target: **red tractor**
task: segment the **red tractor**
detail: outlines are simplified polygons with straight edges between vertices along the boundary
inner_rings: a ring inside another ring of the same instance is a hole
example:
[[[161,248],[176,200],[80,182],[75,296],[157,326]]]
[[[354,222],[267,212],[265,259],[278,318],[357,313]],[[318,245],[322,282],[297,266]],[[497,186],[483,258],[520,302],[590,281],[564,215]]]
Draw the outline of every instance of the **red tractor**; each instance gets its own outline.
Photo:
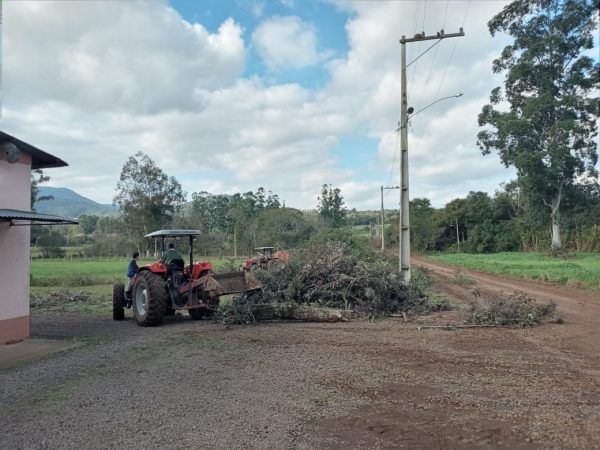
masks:
[[[198,320],[210,314],[218,304],[220,296],[230,294],[252,291],[261,288],[260,283],[246,272],[235,272],[220,274],[213,274],[213,265],[209,262],[193,261],[193,241],[201,233],[196,230],[161,230],[146,235],[147,238],[160,240],[161,256],[160,260],[139,268],[132,287],[131,304],[136,322],[141,326],[154,326],[161,323],[165,315],[174,315],[176,310],[187,310],[192,319]],[[165,238],[178,239],[188,237],[190,250],[188,266],[182,259],[174,259],[165,264],[162,259],[165,252]],[[124,310],[127,305],[123,283],[115,283],[113,289],[113,320],[124,320]]]
[[[281,251],[274,252],[274,247],[258,247],[254,249],[257,253],[257,257],[244,260],[242,264],[242,270],[249,271],[257,268],[264,269],[269,269],[275,264],[279,263],[286,264],[289,260],[289,252]]]

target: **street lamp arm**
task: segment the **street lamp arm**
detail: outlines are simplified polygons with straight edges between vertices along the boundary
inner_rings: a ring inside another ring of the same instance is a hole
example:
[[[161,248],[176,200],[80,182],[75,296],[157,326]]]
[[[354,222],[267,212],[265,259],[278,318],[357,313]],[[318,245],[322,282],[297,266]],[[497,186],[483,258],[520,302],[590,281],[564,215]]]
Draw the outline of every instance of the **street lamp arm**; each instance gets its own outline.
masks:
[[[395,131],[399,131],[402,127],[407,125],[408,121],[414,117],[418,114],[441,101],[449,99],[461,97],[464,94],[459,92],[460,93],[458,93],[454,95],[441,98],[435,101],[428,105],[406,118],[406,120],[402,126]]]
[[[457,94],[450,96],[444,97],[437,100],[428,105],[411,115],[410,118],[412,118],[416,116],[416,115],[441,101],[448,99],[461,97],[464,93],[457,93]]]

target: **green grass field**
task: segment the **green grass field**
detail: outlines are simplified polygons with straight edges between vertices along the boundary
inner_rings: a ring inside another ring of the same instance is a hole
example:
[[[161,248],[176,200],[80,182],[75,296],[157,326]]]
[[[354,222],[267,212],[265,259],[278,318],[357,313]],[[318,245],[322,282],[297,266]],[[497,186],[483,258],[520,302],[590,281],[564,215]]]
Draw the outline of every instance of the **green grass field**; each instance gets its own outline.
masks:
[[[458,266],[516,277],[554,282],[560,284],[567,284],[580,283],[584,286],[596,290],[600,289],[600,253],[576,253],[572,259],[558,259],[537,253],[498,253],[494,254],[439,254],[427,256],[429,259]]]
[[[42,310],[46,312],[75,312],[87,314],[106,314],[110,310],[113,281],[126,281],[126,271],[129,259],[125,258],[119,259],[97,260],[86,259],[82,260],[59,259],[55,260],[32,260],[31,265],[31,295],[36,297],[45,296],[55,292],[84,293],[90,296],[89,302],[81,303],[50,304],[36,307],[37,310]],[[241,264],[241,260],[223,259],[214,258],[209,260],[213,263],[216,271],[236,270]],[[152,261],[142,261],[137,262],[140,266]]]
[[[100,260],[82,259],[84,260],[56,259],[32,260],[31,265],[31,286],[56,286],[69,287],[105,284],[111,284],[116,280],[125,280],[127,267],[129,259],[125,258],[115,258],[117,259]],[[241,260],[237,262],[230,259],[211,259],[216,270],[228,268],[232,270],[240,265]],[[141,266],[155,260],[141,261],[137,264]]]

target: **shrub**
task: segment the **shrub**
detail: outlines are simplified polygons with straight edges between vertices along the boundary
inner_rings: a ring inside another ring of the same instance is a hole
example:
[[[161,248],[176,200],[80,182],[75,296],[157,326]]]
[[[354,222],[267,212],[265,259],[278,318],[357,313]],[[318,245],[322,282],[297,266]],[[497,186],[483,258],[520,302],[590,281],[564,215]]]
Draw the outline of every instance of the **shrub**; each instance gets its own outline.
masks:
[[[537,302],[526,294],[517,292],[509,296],[503,296],[490,299],[484,304],[473,302],[469,310],[467,311],[465,323],[473,325],[521,326],[521,327],[538,325],[545,318],[555,313],[557,307],[553,302],[541,304]]]
[[[64,249],[59,246],[53,245],[49,245],[47,246],[45,245],[40,247],[41,253],[44,258],[60,258],[65,256],[66,252]]]

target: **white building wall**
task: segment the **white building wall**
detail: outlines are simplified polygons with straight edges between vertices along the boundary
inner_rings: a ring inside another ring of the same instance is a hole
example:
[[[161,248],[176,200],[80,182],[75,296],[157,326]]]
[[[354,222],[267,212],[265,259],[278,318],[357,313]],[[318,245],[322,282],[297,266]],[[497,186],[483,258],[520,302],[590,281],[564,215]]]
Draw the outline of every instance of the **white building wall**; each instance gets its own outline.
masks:
[[[29,334],[29,278],[30,226],[15,226],[11,227],[8,223],[0,222],[0,342],[10,340],[9,338],[19,339]],[[19,162],[10,165],[4,158],[4,154],[0,151],[0,209],[13,209],[25,211],[30,211],[30,173],[31,159],[29,155],[23,153]]]

